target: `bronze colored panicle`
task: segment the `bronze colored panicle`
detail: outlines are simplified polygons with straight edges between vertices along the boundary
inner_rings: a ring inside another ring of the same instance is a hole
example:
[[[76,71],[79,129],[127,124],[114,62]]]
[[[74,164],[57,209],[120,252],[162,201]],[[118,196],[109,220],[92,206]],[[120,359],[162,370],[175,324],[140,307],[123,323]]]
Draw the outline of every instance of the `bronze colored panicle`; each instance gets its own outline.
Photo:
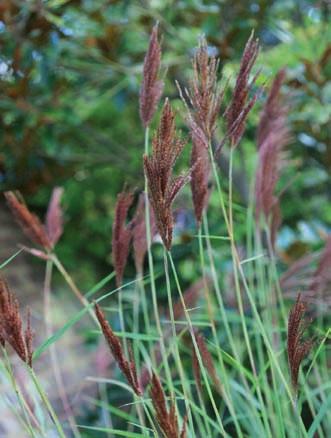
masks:
[[[197,345],[201,358],[202,362],[206,369],[216,389],[221,393],[222,390],[220,381],[219,381],[213,361],[213,359],[208,349],[203,335],[196,331],[195,333],[195,337]],[[195,349],[193,347],[192,351],[193,359],[193,369],[196,382],[198,387],[201,391],[202,387],[201,382],[201,372],[199,362],[196,353]]]
[[[9,191],[4,193],[4,195],[11,210],[16,220],[19,224],[25,234],[34,244],[39,245],[48,251],[52,248],[51,242],[44,226],[40,221],[38,217],[29,211],[26,205],[20,200],[18,198],[14,192]]]
[[[289,139],[289,135],[287,125],[287,107],[282,100],[280,92],[281,86],[285,78],[285,73],[282,69],[277,75],[272,85],[265,105],[261,113],[258,134],[258,154],[259,158],[256,179],[256,214],[258,218],[262,213],[267,219],[271,218],[271,228],[272,240],[275,240],[276,231],[281,222],[279,200],[274,194],[276,184],[279,178],[280,169],[282,164],[281,155],[283,149]]]
[[[142,392],[140,384],[138,380],[135,364],[133,359],[131,356],[129,361],[125,358],[122,346],[118,338],[114,333],[105,317],[105,316],[98,304],[95,304],[95,312],[101,327],[102,331],[110,349],[119,367],[136,395],[141,396]]]
[[[10,291],[6,281],[2,278],[0,278],[0,342],[3,347],[6,342],[12,347],[21,360],[31,367],[32,367],[32,354],[33,356],[32,345],[33,335],[30,323],[30,311],[27,312],[27,320],[26,329],[24,330],[18,302],[15,296]]]
[[[281,96],[281,88],[286,78],[286,73],[285,69],[281,69],[277,74],[272,84],[265,104],[261,113],[257,133],[257,144],[259,149],[270,133],[279,129],[279,128],[283,130],[286,124],[287,112],[287,106],[285,105]]]
[[[61,206],[61,200],[63,193],[63,187],[54,187],[49,203],[46,215],[45,225],[47,234],[51,242],[52,246],[55,246],[61,236],[63,232],[63,214]]]
[[[157,131],[153,139],[153,149],[151,157],[144,155],[144,166],[145,172],[148,182],[149,195],[152,206],[154,210],[157,227],[166,249],[170,250],[172,241],[173,227],[172,203],[180,190],[190,179],[190,174],[182,175],[176,178],[172,178],[173,167],[186,142],[176,136],[175,121],[175,117],[167,98],[163,108],[160,124]]]
[[[148,49],[144,61],[143,74],[143,78],[140,93],[140,114],[141,120],[145,128],[149,125],[157,108],[158,103],[161,97],[163,90],[163,81],[157,79],[160,66],[161,54],[161,48],[158,41],[158,25],[156,24],[153,28],[151,35]]]
[[[148,249],[147,238],[146,234],[145,211],[145,193],[141,193],[139,197],[138,203],[134,217],[132,221],[132,232],[133,244],[134,258],[136,270],[138,274],[143,275],[143,265],[145,256]],[[153,209],[150,209],[150,221],[151,241],[157,232],[154,213]]]
[[[190,89],[185,91],[188,102],[186,102],[180,89],[181,97],[187,107],[192,106],[189,110],[188,121],[192,142],[191,166],[193,167],[191,181],[191,188],[196,219],[199,225],[201,222],[202,214],[208,203],[209,191],[208,186],[210,170],[209,154],[208,151],[210,141],[215,130],[217,117],[219,112],[224,92],[219,91],[217,85],[217,80],[218,60],[214,57],[209,55],[206,39],[202,38],[193,60],[193,70],[194,76],[190,85]]]
[[[288,359],[291,377],[291,381],[295,392],[297,392],[299,371],[301,363],[308,354],[312,347],[313,343],[312,339],[303,340],[303,334],[309,323],[305,319],[306,307],[301,298],[301,294],[298,294],[296,301],[291,310],[288,319],[288,330],[287,347]]]
[[[165,438],[186,438],[186,416],[180,433],[179,430],[178,421],[176,411],[176,406],[174,402],[171,402],[169,411],[168,411],[164,392],[159,379],[154,372],[151,379],[151,386],[150,393],[152,400],[153,406],[155,410],[156,415],[156,419],[163,434]]]
[[[121,287],[124,272],[127,261],[131,239],[132,237],[131,224],[126,225],[127,213],[133,201],[133,194],[124,191],[117,195],[117,202],[115,208],[115,215],[112,232],[112,255],[113,263],[116,273],[116,279],[117,287]]]
[[[331,279],[331,235],[329,235],[326,244],[319,261],[317,268],[314,273],[312,281],[310,287],[311,292],[314,294],[324,293],[326,290],[330,291]]]
[[[52,250],[63,233],[63,221],[60,203],[63,192],[63,188],[57,187],[53,189],[46,215],[45,225],[41,223],[38,217],[29,211],[27,207],[14,192],[10,191],[4,193],[7,202],[15,218],[25,234],[33,243],[42,247],[47,251]]]
[[[257,57],[259,49],[258,40],[254,39],[254,34],[252,33],[246,44],[241,60],[240,67],[231,101],[226,110],[225,114],[227,121],[227,137],[230,137],[231,146],[234,147],[238,144],[244,132],[247,116],[255,103],[257,96],[255,93],[250,99],[249,94],[257,78],[257,73],[250,82],[249,77],[252,69]]]

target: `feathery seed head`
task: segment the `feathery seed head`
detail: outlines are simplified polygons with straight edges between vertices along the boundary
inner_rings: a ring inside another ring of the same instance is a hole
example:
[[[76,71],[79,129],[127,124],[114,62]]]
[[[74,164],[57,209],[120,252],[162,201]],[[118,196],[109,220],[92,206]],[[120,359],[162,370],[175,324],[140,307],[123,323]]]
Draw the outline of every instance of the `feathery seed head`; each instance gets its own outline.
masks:
[[[303,340],[303,335],[305,330],[310,322],[305,321],[306,306],[303,302],[300,294],[298,294],[297,299],[290,312],[288,319],[288,328],[287,347],[288,359],[291,377],[292,385],[296,393],[297,392],[298,384],[298,378],[300,366],[303,359],[307,356],[313,345],[313,340],[311,339]]]
[[[131,239],[132,237],[131,224],[126,224],[126,222],[128,211],[133,201],[133,193],[129,193],[124,191],[117,195],[117,200],[115,208],[115,215],[112,232],[112,258],[116,273],[116,281],[118,288],[122,283],[123,275],[127,261]]]
[[[27,318],[27,322],[26,329],[24,330],[18,302],[15,296],[10,291],[7,283],[4,279],[0,277],[0,342],[3,347],[6,342],[12,347],[21,360],[31,367],[32,367],[32,346],[33,334],[30,322],[30,312],[28,309]]]
[[[226,110],[225,114],[227,121],[227,135],[230,139],[232,148],[233,147],[237,146],[244,132],[246,120],[249,113],[255,103],[257,97],[256,94],[251,98],[249,98],[249,94],[257,78],[257,73],[250,82],[249,77],[257,57],[259,49],[258,40],[254,39],[253,31],[246,44],[241,60],[240,67],[231,101]]]
[[[132,358],[132,354],[130,354],[130,359],[129,361],[125,358],[123,349],[121,344],[118,338],[113,331],[110,326],[104,314],[99,305],[95,302],[95,313],[100,324],[103,334],[114,357],[119,367],[126,378],[131,387],[138,396],[142,395],[141,387],[138,379],[135,364]]]
[[[171,248],[173,229],[173,217],[171,208],[174,200],[181,189],[190,179],[190,173],[174,178],[172,177],[173,167],[186,142],[176,136],[175,117],[168,99],[166,99],[163,109],[159,126],[152,143],[153,148],[151,157],[144,155],[144,168],[148,183],[150,201],[154,211],[157,228],[167,250]]]
[[[160,66],[161,56],[161,48],[158,41],[158,23],[153,28],[151,35],[148,49],[144,61],[143,74],[143,78],[140,93],[140,118],[145,128],[150,124],[162,94],[164,85],[163,81],[157,79]]]

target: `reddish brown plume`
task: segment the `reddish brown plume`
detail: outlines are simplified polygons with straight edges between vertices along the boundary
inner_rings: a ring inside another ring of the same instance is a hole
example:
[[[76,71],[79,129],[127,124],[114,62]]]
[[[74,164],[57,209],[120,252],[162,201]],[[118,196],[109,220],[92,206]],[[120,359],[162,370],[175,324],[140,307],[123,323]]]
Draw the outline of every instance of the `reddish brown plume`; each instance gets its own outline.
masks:
[[[117,287],[121,287],[124,272],[127,261],[132,234],[130,224],[126,225],[127,213],[133,201],[133,194],[124,191],[117,195],[117,202],[115,208],[115,215],[112,232],[112,255],[113,263],[116,273],[116,279]]]
[[[313,279],[310,286],[310,290],[315,294],[323,293],[329,290],[331,283],[331,235],[329,235],[326,244],[319,261],[318,266],[316,270],[313,275]]]
[[[24,203],[20,201],[13,191],[9,191],[4,193],[8,204],[15,218],[21,227],[26,236],[35,244],[42,246],[47,252],[52,248],[52,244],[46,231],[44,225],[40,221],[37,216],[30,212]]]
[[[145,193],[141,193],[139,197],[138,204],[136,210],[135,215],[132,221],[132,228],[133,246],[135,265],[137,273],[141,275],[143,274],[143,265],[145,256],[148,249],[146,234],[145,209],[145,201],[146,197]],[[150,216],[150,221],[151,241],[157,232],[154,213],[153,209],[149,209]]]
[[[161,54],[161,49],[158,40],[158,25],[156,24],[153,28],[151,35],[148,49],[144,61],[143,74],[143,78],[140,93],[140,114],[141,120],[145,128],[149,125],[155,112],[163,91],[163,81],[157,79],[160,66]]]
[[[155,410],[156,415],[156,419],[163,434],[167,438],[186,438],[186,416],[183,425],[181,433],[179,430],[178,421],[176,411],[176,406],[174,402],[171,402],[169,412],[167,406],[165,395],[159,379],[154,372],[151,379],[151,386],[150,393],[152,400],[153,406]]]
[[[312,347],[313,343],[313,339],[303,340],[303,334],[309,323],[304,319],[306,311],[306,307],[301,298],[301,294],[298,294],[297,299],[289,314],[288,325],[287,352],[292,384],[295,391],[297,392],[299,371],[300,365],[303,360],[308,354]]]
[[[286,73],[285,69],[281,69],[277,74],[273,82],[268,95],[267,100],[260,115],[260,120],[257,132],[257,144],[259,149],[271,132],[276,131],[280,128],[283,130],[286,123],[287,112],[288,108],[284,104],[283,100],[281,97],[281,88],[286,78]]]
[[[195,338],[202,362],[206,369],[216,389],[221,393],[222,390],[220,381],[219,381],[212,357],[208,349],[203,335],[196,331],[195,334]],[[193,368],[195,379],[199,389],[201,392],[202,387],[201,382],[201,371],[197,355],[194,346],[192,351],[193,359]]]
[[[63,193],[63,188],[59,187],[55,187],[53,190],[46,215],[46,222],[45,220],[46,231],[52,246],[55,246],[61,236],[63,232],[63,215],[61,207],[61,200]]]
[[[15,296],[10,291],[6,281],[2,278],[0,278],[0,342],[3,347],[6,342],[12,347],[21,360],[31,367],[32,367],[32,345],[33,335],[30,323],[30,313],[28,310],[26,329],[24,330],[18,302]]]
[[[194,76],[191,82],[189,90],[185,90],[186,98],[186,102],[181,91],[179,89],[182,98],[187,108],[191,107],[187,118],[193,145],[192,149],[191,162],[192,169],[191,188],[196,219],[199,225],[201,223],[202,213],[207,206],[209,195],[208,184],[210,171],[209,152],[208,154],[209,143],[215,130],[217,117],[219,112],[224,92],[219,90],[217,86],[217,79],[218,61],[215,57],[208,55],[208,48],[206,40],[203,37],[193,59],[193,70]]]
[[[172,241],[173,227],[172,203],[180,190],[190,179],[190,174],[182,175],[176,178],[172,178],[173,167],[185,144],[184,141],[176,136],[174,114],[167,98],[163,108],[160,124],[156,133],[153,139],[153,152],[151,156],[144,156],[144,167],[148,182],[149,194],[151,203],[154,210],[157,227],[166,249],[170,250]]]
[[[99,322],[101,326],[102,331],[116,362],[126,378],[129,384],[137,396],[142,396],[142,391],[138,379],[135,364],[131,356],[129,361],[125,358],[122,346],[118,338],[114,333],[105,317],[105,316],[98,304],[95,304],[95,312]]]
[[[272,239],[274,242],[277,229],[281,222],[280,209],[278,198],[275,195],[275,188],[278,181],[283,160],[281,156],[283,148],[287,144],[289,137],[286,118],[287,118],[287,107],[284,103],[280,93],[280,89],[285,77],[285,73],[282,69],[276,77],[270,90],[269,95],[260,117],[258,136],[258,148],[259,158],[256,179],[256,214],[258,218],[262,213],[267,219],[271,218],[271,229]]]
[[[257,78],[256,74],[250,82],[249,77],[257,57],[259,49],[258,40],[254,39],[254,34],[252,33],[246,44],[242,57],[239,71],[233,93],[232,99],[226,110],[225,114],[227,121],[227,137],[230,137],[231,146],[234,147],[238,144],[244,132],[247,117],[255,102],[257,97],[256,93],[251,99],[249,96],[251,90]]]

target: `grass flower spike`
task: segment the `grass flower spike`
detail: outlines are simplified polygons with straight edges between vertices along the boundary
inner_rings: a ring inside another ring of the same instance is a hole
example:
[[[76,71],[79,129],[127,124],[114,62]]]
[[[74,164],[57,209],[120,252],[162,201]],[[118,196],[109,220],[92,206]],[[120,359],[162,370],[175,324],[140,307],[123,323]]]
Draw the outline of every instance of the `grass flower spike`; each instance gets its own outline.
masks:
[[[133,201],[133,194],[123,191],[118,195],[115,210],[115,217],[112,232],[112,258],[116,273],[116,282],[118,288],[122,283],[124,271],[127,261],[131,239],[132,238],[131,225],[126,225],[126,222],[128,211]]]
[[[153,208],[157,227],[166,249],[170,250],[172,241],[173,227],[172,203],[180,190],[190,179],[190,174],[182,175],[176,178],[172,178],[173,167],[186,142],[176,136],[175,121],[175,117],[167,98],[163,108],[160,124],[153,140],[153,149],[151,157],[144,155],[144,167],[148,182],[150,200]]]
[[[239,71],[233,93],[232,99],[226,110],[225,114],[227,121],[227,135],[230,139],[231,145],[233,147],[237,146],[244,132],[246,120],[249,113],[255,103],[257,96],[255,93],[250,99],[249,94],[257,78],[257,73],[250,82],[249,77],[257,57],[259,49],[258,40],[254,39],[254,34],[252,33],[245,47],[242,57]]]
[[[161,48],[158,39],[158,25],[156,24],[153,28],[147,52],[145,57],[143,71],[143,79],[140,92],[140,97],[139,101],[140,107],[140,118],[145,128],[149,125],[155,112],[163,91],[163,81],[157,79],[160,66],[161,56]]]
[[[301,295],[299,294],[295,303],[290,312],[288,319],[288,332],[287,347],[288,359],[291,377],[291,380],[294,391],[297,392],[298,384],[298,378],[300,366],[304,358],[307,356],[313,345],[313,339],[304,340],[302,339],[305,330],[308,324],[304,319],[306,308],[305,304],[302,302]]]
[[[33,335],[30,323],[30,311],[27,312],[27,322],[25,330],[23,330],[23,325],[18,302],[15,296],[10,291],[6,281],[2,278],[0,278],[0,343],[4,346],[6,342],[12,347],[21,360],[31,367],[32,367],[32,345]]]
[[[118,338],[114,333],[105,317],[105,316],[98,304],[95,304],[95,312],[101,327],[102,331],[112,353],[119,367],[136,395],[140,396],[142,393],[138,379],[135,364],[131,356],[129,361],[125,358],[123,349],[121,344]]]

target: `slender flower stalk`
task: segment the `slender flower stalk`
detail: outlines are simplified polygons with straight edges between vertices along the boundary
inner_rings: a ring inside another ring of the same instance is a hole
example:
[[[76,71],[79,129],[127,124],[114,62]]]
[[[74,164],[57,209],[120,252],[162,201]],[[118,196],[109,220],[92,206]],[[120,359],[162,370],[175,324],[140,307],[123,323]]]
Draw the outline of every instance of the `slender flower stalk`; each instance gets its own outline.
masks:
[[[161,48],[158,39],[158,24],[156,24],[152,30],[148,49],[145,56],[143,71],[143,79],[141,87],[139,103],[140,107],[140,116],[142,123],[145,128],[149,126],[152,119],[157,108],[158,103],[162,95],[164,85],[163,81],[157,79],[160,67],[161,57]]]
[[[297,299],[289,314],[288,321],[288,327],[287,348],[289,367],[290,369],[292,386],[296,396],[298,389],[298,379],[300,366],[303,360],[309,353],[313,345],[313,340],[311,339],[303,340],[303,334],[310,322],[305,321],[306,306],[303,302],[300,294],[298,294]]]
[[[150,200],[154,211],[157,227],[164,244],[168,251],[171,247],[173,231],[173,216],[171,207],[174,200],[180,190],[190,179],[190,174],[182,175],[172,179],[173,168],[178,157],[183,149],[185,142],[176,135],[175,122],[175,116],[172,110],[168,99],[166,99],[163,109],[160,123],[156,134],[153,140],[153,152],[151,156],[144,155],[144,167],[146,176],[148,181],[148,185]]]
[[[267,100],[260,117],[257,139],[259,157],[256,178],[255,195],[256,193],[256,217],[259,218],[262,214],[269,225],[271,238],[272,247],[274,246],[277,230],[281,223],[281,214],[279,200],[275,193],[275,189],[283,163],[281,155],[283,150],[289,139],[289,134],[287,126],[287,107],[284,103],[280,93],[281,86],[285,79],[285,70],[280,70],[271,87]]]
[[[244,132],[247,117],[255,103],[257,98],[257,94],[254,94],[251,98],[249,95],[254,84],[255,84],[258,74],[258,72],[250,82],[249,78],[253,67],[258,55],[259,49],[258,39],[254,39],[254,34],[253,31],[246,44],[241,60],[240,67],[231,101],[226,110],[225,115],[227,122],[227,136],[230,140],[231,147],[235,148],[238,144]]]
[[[139,197],[138,203],[135,214],[132,221],[132,237],[134,257],[135,264],[136,270],[138,275],[143,275],[143,266],[145,257],[148,250],[148,243],[146,233],[146,223],[145,206],[146,198],[145,193],[141,193]],[[157,232],[154,214],[153,210],[149,209],[150,215],[150,223],[151,241]]]
[[[33,334],[30,321],[30,310],[27,311],[27,321],[25,330],[23,330],[23,324],[18,302],[15,296],[10,291],[7,282],[2,278],[0,278],[0,343],[4,348],[6,341],[12,347],[20,359],[24,362],[31,368],[32,366],[32,359],[33,351],[32,346]]]
[[[117,287],[121,287],[123,276],[129,253],[130,244],[132,237],[131,224],[126,225],[126,222],[128,211],[133,201],[133,194],[128,192],[123,191],[118,195],[115,210],[115,218],[113,223],[112,238],[112,253],[113,263],[116,273],[116,281]]]
[[[105,317],[105,316],[98,304],[95,304],[95,312],[101,327],[102,331],[112,353],[119,367],[126,378],[129,384],[137,396],[141,396],[142,394],[141,386],[137,376],[136,367],[130,352],[130,359],[129,361],[125,358],[123,349],[121,344],[118,338],[114,333]]]
[[[156,418],[158,424],[165,438],[186,438],[186,416],[184,419],[181,432],[179,428],[176,410],[176,406],[174,402],[171,402],[169,411],[168,409],[165,395],[161,383],[159,379],[155,373],[153,373],[150,384],[151,384],[150,394],[152,399],[153,406],[155,410]]]
[[[35,244],[42,247],[47,253],[51,251],[57,243],[63,232],[63,223],[62,210],[60,205],[63,189],[59,187],[53,189],[46,215],[44,226],[37,216],[30,211],[23,201],[20,194],[16,195],[14,192],[10,191],[5,192],[4,195],[13,214],[25,235]],[[32,249],[30,251],[43,259],[43,254],[38,254],[38,250]]]
[[[192,142],[191,164],[192,168],[191,183],[191,189],[195,214],[198,225],[201,225],[202,215],[207,206],[209,195],[209,186],[210,167],[208,148],[216,127],[216,123],[224,93],[224,90],[220,91],[217,84],[217,73],[219,62],[215,57],[209,55],[206,39],[202,38],[193,58],[193,79],[190,84],[189,90],[185,89],[185,98],[178,84],[179,93],[188,111],[187,121],[190,131]]]

